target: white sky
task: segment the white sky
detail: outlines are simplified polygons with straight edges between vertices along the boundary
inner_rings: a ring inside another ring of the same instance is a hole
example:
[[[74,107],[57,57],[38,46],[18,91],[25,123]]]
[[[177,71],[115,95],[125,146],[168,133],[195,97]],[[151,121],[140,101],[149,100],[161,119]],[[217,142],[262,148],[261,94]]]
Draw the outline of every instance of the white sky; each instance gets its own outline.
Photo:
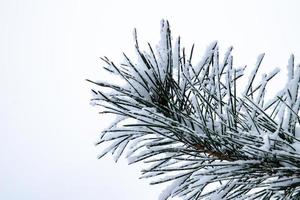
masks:
[[[58,199],[87,200],[91,199],[116,200],[156,200],[163,186],[149,186],[147,181],[138,180],[140,165],[127,166],[125,159],[116,165],[110,157],[100,160],[96,160],[100,149],[94,145],[101,130],[109,122],[109,118],[97,115],[97,110],[89,105],[91,85],[83,80],[87,78],[97,80],[106,78],[100,75],[102,63],[98,57],[105,55],[119,62],[123,51],[131,55],[133,51],[132,30],[137,27],[140,43],[150,42],[155,45],[159,38],[160,19],[164,18],[170,21],[174,39],[179,33],[182,37],[182,42],[189,48],[192,43],[196,43],[195,54],[201,56],[208,44],[215,40],[219,41],[221,54],[232,44],[234,47],[234,62],[238,67],[245,63],[251,68],[255,62],[258,54],[265,52],[266,56],[263,65],[266,72],[270,71],[275,67],[285,68],[290,54],[295,53],[297,63],[300,59],[300,22],[299,1],[295,0],[278,1],[274,0],[240,1],[200,1],[161,1],[71,0],[0,0],[0,199],[11,200],[47,200]],[[282,79],[277,79],[269,90],[283,86]],[[284,78],[286,72],[281,73]]]

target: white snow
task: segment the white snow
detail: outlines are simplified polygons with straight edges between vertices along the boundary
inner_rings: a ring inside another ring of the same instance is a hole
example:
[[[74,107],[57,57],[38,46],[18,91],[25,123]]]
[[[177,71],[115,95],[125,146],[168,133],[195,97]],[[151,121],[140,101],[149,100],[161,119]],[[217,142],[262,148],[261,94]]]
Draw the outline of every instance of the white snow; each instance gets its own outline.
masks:
[[[269,133],[264,133],[263,136],[263,145],[259,148],[262,150],[268,152],[270,149],[270,142]]]

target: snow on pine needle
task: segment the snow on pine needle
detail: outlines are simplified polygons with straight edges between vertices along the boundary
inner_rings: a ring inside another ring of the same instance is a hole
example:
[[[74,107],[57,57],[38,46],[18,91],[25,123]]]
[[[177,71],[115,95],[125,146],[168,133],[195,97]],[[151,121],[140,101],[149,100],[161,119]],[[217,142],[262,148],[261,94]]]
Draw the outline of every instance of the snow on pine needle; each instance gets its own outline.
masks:
[[[248,78],[247,84],[242,92],[237,91],[237,85],[245,77],[246,68],[235,68],[233,64],[232,47],[226,52],[223,61],[219,57],[219,48],[217,42],[213,42],[208,48],[202,59],[196,65],[192,63],[194,46],[189,53],[182,47],[180,37],[173,42],[168,21],[161,21],[161,40],[155,49],[148,43],[148,51],[141,50],[138,43],[136,31],[134,35],[137,61],[133,61],[124,53],[124,63],[117,65],[106,57],[102,58],[106,65],[104,69],[119,77],[126,85],[111,84],[105,81],[88,81],[98,85],[99,89],[93,89],[92,104],[101,107],[101,114],[113,114],[117,116],[115,122],[107,129],[102,132],[98,145],[104,146],[99,158],[111,152],[116,162],[124,152],[130,163],[143,162],[148,167],[142,170],[141,178],[151,178],[151,184],[170,182],[170,186],[160,195],[160,199],[166,199],[176,196],[186,200],[193,199],[300,199],[300,141],[299,124],[300,94],[299,90],[300,78],[300,65],[295,65],[293,54],[287,63],[288,73],[288,80],[286,85],[272,98],[265,95],[270,80],[278,74],[278,68],[264,75],[260,78],[256,78],[264,57],[264,53],[258,57],[257,62]]]

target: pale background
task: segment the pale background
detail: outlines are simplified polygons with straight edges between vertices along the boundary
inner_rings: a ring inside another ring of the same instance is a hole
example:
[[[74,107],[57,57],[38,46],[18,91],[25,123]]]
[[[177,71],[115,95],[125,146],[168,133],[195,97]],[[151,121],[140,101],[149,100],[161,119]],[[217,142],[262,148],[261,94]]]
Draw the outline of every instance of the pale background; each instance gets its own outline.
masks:
[[[98,57],[106,55],[117,62],[121,60],[122,51],[132,55],[133,49],[132,31],[135,26],[138,30],[140,43],[150,42],[155,45],[159,38],[160,19],[164,18],[170,21],[174,39],[179,33],[182,37],[182,42],[189,48],[192,43],[196,43],[195,54],[199,56],[212,41],[218,40],[222,54],[230,45],[234,46],[235,66],[249,65],[250,70],[255,63],[257,55],[265,51],[266,57],[263,63],[264,71],[271,71],[275,66],[285,70],[290,53],[296,54],[296,61],[300,61],[300,13],[298,0],[246,1],[200,1],[182,0],[162,1],[70,0],[0,0],[0,200],[50,200],[57,199],[88,200],[92,199],[107,200],[156,200],[163,186],[149,186],[147,181],[138,179],[141,165],[128,166],[124,158],[116,165],[110,156],[98,161],[96,156],[100,151],[99,147],[94,146],[98,135],[110,120],[97,114],[97,109],[89,105],[90,91],[91,85],[84,81],[87,77],[95,80],[106,79],[101,74],[102,63]],[[283,86],[283,78],[273,83],[269,91]],[[281,75],[285,76],[287,72],[283,71]]]

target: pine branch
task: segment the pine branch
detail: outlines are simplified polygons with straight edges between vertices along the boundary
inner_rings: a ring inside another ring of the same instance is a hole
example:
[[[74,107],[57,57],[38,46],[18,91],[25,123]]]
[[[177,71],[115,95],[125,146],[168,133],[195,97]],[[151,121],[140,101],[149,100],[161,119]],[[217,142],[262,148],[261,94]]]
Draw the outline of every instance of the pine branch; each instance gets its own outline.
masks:
[[[115,85],[104,82],[88,81],[102,88],[110,88],[110,93],[103,90],[93,90],[92,104],[104,108],[103,114],[111,113],[118,116],[117,120],[107,129],[102,132],[98,145],[108,146],[99,154],[99,159],[108,153],[112,153],[116,162],[125,151],[130,163],[143,162],[151,167],[142,171],[142,178],[152,178],[152,184],[173,182],[161,195],[161,199],[177,196],[186,199],[296,199],[300,199],[300,147],[299,128],[300,93],[299,89],[300,79],[300,65],[295,67],[293,55],[290,59],[288,66],[288,84],[272,99],[265,96],[270,81],[279,73],[277,69],[268,74],[264,74],[261,80],[257,81],[258,70],[262,65],[264,54],[260,55],[243,93],[237,92],[237,85],[241,83],[244,76],[245,68],[235,69],[233,65],[232,46],[228,50],[220,63],[218,43],[214,42],[208,48],[201,61],[196,66],[192,63],[194,44],[187,56],[179,37],[172,48],[171,32],[168,21],[161,21],[161,40],[155,51],[148,43],[149,53],[142,51],[139,46],[136,31],[134,35],[137,58],[137,62],[134,62],[124,53],[125,63],[118,66],[105,57],[101,59],[106,63],[104,69],[125,81],[127,85]]]

